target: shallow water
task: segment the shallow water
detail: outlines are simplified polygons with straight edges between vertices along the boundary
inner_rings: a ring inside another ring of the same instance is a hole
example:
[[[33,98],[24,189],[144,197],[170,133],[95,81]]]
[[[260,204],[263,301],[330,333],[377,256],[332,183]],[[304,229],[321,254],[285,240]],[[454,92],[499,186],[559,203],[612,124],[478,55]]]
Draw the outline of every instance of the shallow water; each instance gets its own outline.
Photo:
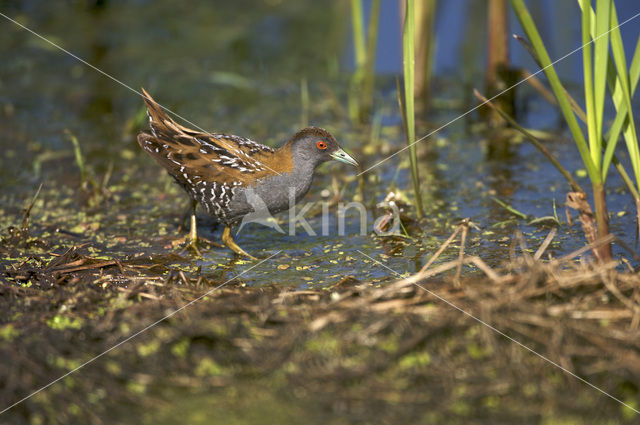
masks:
[[[275,146],[300,127],[300,76],[306,77],[310,87],[310,122],[334,131],[343,145],[369,167],[384,156],[363,154],[363,146],[367,143],[368,131],[354,129],[342,113],[350,60],[344,41],[349,39],[349,22],[334,17],[349,10],[338,2],[322,8],[309,2],[294,6],[271,2],[250,2],[254,13],[238,17],[232,2],[212,10],[203,4],[173,9],[162,2],[151,7],[145,2],[114,4],[107,2],[92,7],[80,6],[58,9],[52,6],[8,8],[11,15],[134,89],[144,85],[163,104],[202,128],[248,136]],[[44,192],[53,197],[59,186],[77,187],[78,174],[65,128],[78,137],[88,166],[99,179],[112,163],[114,176],[109,180],[119,199],[104,206],[100,222],[114,236],[123,235],[124,228],[112,227],[116,215],[149,217],[155,207],[163,212],[128,231],[141,238],[155,234],[159,225],[174,235],[177,216],[183,214],[187,198],[169,185],[169,177],[137,148],[135,132],[147,127],[140,115],[142,104],[136,94],[6,21],[3,51],[12,58],[1,70],[3,85],[5,165],[0,172],[3,210],[25,203],[40,182],[45,182]],[[405,260],[428,256],[450,230],[457,218],[469,217],[485,231],[471,238],[468,252],[482,252],[486,258],[497,261],[505,255],[503,239],[519,228],[526,233],[544,233],[547,229],[527,225],[521,220],[497,225],[514,217],[490,200],[494,196],[531,217],[552,216],[554,200],[563,223],[563,203],[567,186],[552,166],[527,143],[511,143],[495,156],[489,152],[489,143],[473,128],[474,116],[457,121],[421,144],[425,205],[429,218],[421,227],[425,232],[401,243],[407,249],[397,249],[389,265],[399,272],[414,271],[418,263]],[[366,236],[358,236],[359,221],[347,222],[345,239],[334,232],[324,238],[309,237],[303,229],[294,236],[284,236],[255,224],[244,230],[237,239],[246,250],[264,258],[280,249],[304,265],[334,274],[349,272],[366,281],[368,273],[360,274],[348,260],[356,248],[375,258],[388,243],[370,237],[373,219],[381,213],[370,210]],[[383,117],[380,151],[392,153],[403,147],[392,77],[379,76],[375,112]],[[383,199],[399,166],[396,184],[410,196],[406,151],[366,173],[366,204]],[[631,200],[623,194],[620,180],[614,171],[608,183],[612,230],[628,241],[634,224]],[[305,201],[318,201],[321,189],[331,189],[330,176],[336,175],[345,202],[351,201],[357,185],[352,178],[356,171],[340,164],[325,165]],[[559,118],[541,101],[527,100],[531,93],[525,89],[521,96],[528,112],[522,121],[533,127],[548,126]],[[483,70],[479,66],[437,83],[435,98],[456,100],[467,77]],[[582,168],[575,147],[560,134],[547,145],[570,171]],[[563,224],[551,253],[557,255],[579,248],[584,242],[579,229]],[[418,130],[419,136],[460,115],[468,106],[463,103],[460,109],[435,111]],[[449,40],[436,55],[437,69],[449,69],[455,49]],[[386,1],[381,40],[393,39],[392,9]],[[384,41],[378,67],[398,70],[397,58],[390,54]],[[232,257],[227,251],[218,249],[206,253],[203,265],[208,266]],[[148,185],[141,200],[132,182]],[[203,234],[214,239],[220,236],[207,232],[208,222],[204,217]],[[445,7],[442,20],[454,19]],[[164,200],[145,199],[150,192]],[[266,274],[255,272],[256,283]],[[587,188],[586,178],[578,179]],[[143,22],[132,17],[145,16]]]
[[[373,237],[372,223],[381,213],[370,207],[366,234],[360,235],[357,217],[348,215],[345,237],[337,234],[336,209],[331,210],[329,235],[311,236],[298,227],[295,235],[284,235],[253,223],[237,235],[237,243],[251,254],[270,260],[244,273],[254,263],[234,261],[228,249],[213,247],[203,250],[203,259],[187,256],[166,259],[166,253],[181,251],[171,243],[183,234],[177,230],[188,204],[186,194],[136,145],[135,134],[146,127],[142,100],[128,88],[145,87],[160,103],[199,126],[212,131],[232,133],[277,146],[303,125],[300,87],[304,77],[310,89],[309,122],[331,130],[347,150],[367,168],[405,146],[396,99],[394,74],[401,70],[397,51],[399,17],[393,2],[383,2],[383,17],[374,110],[382,122],[379,144],[370,149],[371,129],[350,124],[346,113],[347,91],[352,67],[348,2],[217,1],[214,9],[205,2],[100,2],[60,6],[51,2],[0,3],[0,10],[122,82],[115,82],[0,17],[3,64],[0,68],[0,122],[2,155],[0,171],[1,227],[20,224],[22,210],[41,182],[45,184],[31,214],[31,235],[54,241],[45,249],[60,253],[70,246],[88,243],[95,256],[159,258],[192,273],[200,267],[204,275],[225,279],[242,273],[241,281],[251,286],[274,284],[302,288],[329,286],[349,275],[360,281],[384,282],[418,270],[467,216],[481,229],[470,234],[465,250],[496,266],[508,258],[512,234],[521,229],[533,250],[552,228],[547,224],[531,225],[494,203],[493,196],[533,218],[557,215],[561,223],[548,253],[557,258],[585,245],[580,225],[567,226],[563,203],[568,189],[560,174],[532,146],[513,133],[496,153],[482,131],[476,114],[467,115],[419,144],[426,216],[406,238]],[[482,89],[483,28],[456,31],[454,2],[443,2],[433,107],[429,115],[420,117],[417,135],[425,135],[475,106],[469,94],[474,87]],[[558,114],[527,87],[520,87],[518,97],[526,126],[551,130],[547,146],[569,171],[582,169],[577,149],[558,125]],[[364,202],[369,206],[381,201],[394,185],[411,197],[408,157],[404,151],[365,174]],[[322,190],[340,191],[346,204],[357,196],[356,170],[341,164],[324,164],[304,202],[320,202]],[[614,170],[607,181],[612,232],[633,247],[634,206]],[[65,129],[77,136],[90,175],[99,182],[110,173],[104,202],[81,195],[79,171],[74,161],[73,148]],[[575,26],[554,31],[555,58],[574,48],[579,39]],[[222,230],[200,211],[199,226],[202,235],[216,242]],[[562,3],[546,2],[536,13],[559,18],[573,12]],[[576,54],[560,66],[561,76],[578,82],[576,67],[581,59]],[[517,44],[513,44],[514,62],[535,69]],[[631,13],[633,2],[618,2],[620,17]],[[637,35],[640,23],[633,23],[623,29],[623,36]],[[450,247],[439,261],[456,258],[458,247]],[[316,231],[322,227],[319,215],[308,221]],[[396,273],[377,266],[369,257],[382,261]],[[615,258],[630,255],[615,245]],[[587,177],[576,177],[585,190],[589,188]],[[619,149],[619,158],[627,165],[624,149]],[[3,267],[17,259],[3,258]]]

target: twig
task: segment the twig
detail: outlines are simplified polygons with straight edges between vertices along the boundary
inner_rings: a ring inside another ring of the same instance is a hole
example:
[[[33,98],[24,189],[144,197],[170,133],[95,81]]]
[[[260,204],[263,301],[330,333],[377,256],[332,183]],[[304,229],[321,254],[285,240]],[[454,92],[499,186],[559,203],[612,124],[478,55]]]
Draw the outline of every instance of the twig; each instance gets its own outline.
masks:
[[[602,278],[602,280],[607,289],[625,306],[632,312],[637,314],[640,308],[640,306],[622,294],[618,288],[616,287],[615,283],[611,281],[610,275],[608,276],[604,272]]]
[[[442,244],[438,250],[421,269],[419,273],[424,273],[429,267],[441,254],[450,244],[456,236],[462,229],[462,223],[456,227],[456,229],[452,235]],[[467,220],[469,219],[464,219]]]
[[[443,273],[455,268],[461,263],[464,265],[470,263],[475,265],[486,274],[488,278],[495,282],[502,282],[507,276],[501,276],[488,266],[483,260],[476,256],[467,256],[460,260],[453,260],[440,265],[430,270],[423,270],[409,277],[399,280],[383,288],[374,291],[370,297],[361,299],[365,303],[371,302],[388,294],[395,292],[412,285],[416,285],[420,282],[427,279]]]
[[[540,80],[533,74],[525,69],[520,70],[521,75],[521,79],[527,81],[527,83],[540,93],[551,105],[557,106],[557,101],[554,96],[552,92],[548,90]]]
[[[535,260],[539,260],[546,250],[550,244],[557,233],[557,228],[555,227],[551,229],[551,230],[546,237],[536,252],[533,257]]]
[[[23,233],[28,231],[29,220],[31,211],[35,203],[37,198],[39,195],[43,185],[43,183],[41,183],[38,188],[35,194],[29,204],[25,209],[23,214],[22,229],[21,229]]]
[[[615,239],[615,235],[609,234],[588,244],[583,247],[572,252],[558,259],[551,262],[551,264],[561,264],[569,261],[580,255],[585,252],[593,249],[605,244],[612,243]]]
[[[568,92],[564,87],[563,90],[569,101],[571,107],[574,112],[583,123],[587,122],[586,114],[572,96]],[[537,54],[535,50],[528,41],[522,37],[518,35],[514,34],[513,36],[516,40],[520,42],[532,57],[536,63],[540,68],[544,68],[541,63]],[[549,102],[553,105],[557,105],[556,101],[552,102]],[[543,97],[547,98],[546,96]]]
[[[549,160],[565,178],[571,187],[573,191],[580,192],[584,192],[579,184],[575,180],[569,171],[563,167],[545,146],[534,136],[528,131],[521,126],[511,117],[503,111],[497,106],[482,95],[479,91],[474,89],[474,95],[483,102],[493,109],[513,127],[524,135],[542,154],[546,156]]]
[[[525,240],[524,236],[520,230],[516,230],[515,234],[515,238],[518,242],[520,246],[521,250],[521,251],[527,262],[532,263],[532,258],[528,251],[528,247]]]
[[[460,287],[460,277],[462,269],[462,262],[463,262],[466,239],[468,231],[468,226],[465,224],[461,224],[462,228],[462,232],[459,252],[458,261],[458,266],[456,271],[456,275],[454,279],[454,284],[456,287]]]
[[[615,243],[622,247],[624,249],[631,254],[631,255],[636,261],[640,261],[640,257],[632,248],[619,238],[614,236],[615,240]],[[634,271],[633,267],[631,271]]]
[[[118,260],[110,260],[91,264],[84,264],[76,266],[68,267],[65,263],[64,267],[59,268],[55,268],[51,271],[62,274],[67,274],[73,272],[85,270],[95,269],[99,269],[107,267],[114,266],[118,267]]]
[[[475,256],[470,256],[472,257],[467,257],[478,269],[485,273],[488,278],[497,283],[502,281],[506,278],[511,278],[508,276],[501,276],[496,272],[489,266],[479,257]]]

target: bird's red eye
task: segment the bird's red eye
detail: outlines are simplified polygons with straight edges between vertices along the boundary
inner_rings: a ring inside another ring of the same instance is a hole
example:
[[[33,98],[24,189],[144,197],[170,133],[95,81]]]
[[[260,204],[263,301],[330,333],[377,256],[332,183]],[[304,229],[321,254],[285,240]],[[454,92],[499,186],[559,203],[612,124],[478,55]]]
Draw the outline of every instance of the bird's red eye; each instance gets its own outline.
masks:
[[[327,144],[323,141],[318,141],[317,144],[317,148],[321,150],[325,150],[327,148]]]

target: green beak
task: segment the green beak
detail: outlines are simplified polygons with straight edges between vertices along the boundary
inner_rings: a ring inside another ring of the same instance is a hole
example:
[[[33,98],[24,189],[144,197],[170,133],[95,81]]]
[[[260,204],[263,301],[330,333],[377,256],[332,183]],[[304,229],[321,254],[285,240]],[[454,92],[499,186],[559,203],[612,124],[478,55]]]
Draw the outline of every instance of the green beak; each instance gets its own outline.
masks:
[[[332,153],[331,156],[334,159],[341,162],[355,166],[358,166],[358,162],[354,159],[342,149],[338,149],[338,150]]]

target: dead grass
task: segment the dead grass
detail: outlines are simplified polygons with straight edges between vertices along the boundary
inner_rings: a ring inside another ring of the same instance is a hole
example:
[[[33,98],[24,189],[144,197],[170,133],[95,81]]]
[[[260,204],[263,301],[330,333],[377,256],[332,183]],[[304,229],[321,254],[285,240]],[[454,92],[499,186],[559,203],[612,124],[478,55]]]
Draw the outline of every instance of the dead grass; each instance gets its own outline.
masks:
[[[465,256],[462,243],[458,260],[423,268],[422,272],[379,287],[347,277],[320,291],[244,286],[241,280],[232,282],[1,416],[8,423],[107,423],[119,418],[146,418],[145,409],[179,409],[182,398],[205,393],[211,398],[199,408],[206,411],[213,402],[231,403],[223,389],[255,381],[285,401],[332,413],[379,422],[430,420],[452,423],[538,423],[542,419],[567,417],[601,424],[612,418],[633,423],[636,414],[532,354],[470,317],[474,316],[627,403],[636,403],[640,373],[640,276],[632,271],[622,271],[613,264],[596,264],[575,260],[580,252],[558,259],[541,260],[553,234],[531,255],[521,237],[515,237],[510,262],[499,268],[490,268],[479,257]],[[156,262],[94,259],[73,248],[49,263],[34,257],[14,264],[0,274],[0,355],[5,366],[0,368],[0,407],[7,406],[222,283],[198,273],[187,274]],[[469,264],[483,273],[459,274]]]

